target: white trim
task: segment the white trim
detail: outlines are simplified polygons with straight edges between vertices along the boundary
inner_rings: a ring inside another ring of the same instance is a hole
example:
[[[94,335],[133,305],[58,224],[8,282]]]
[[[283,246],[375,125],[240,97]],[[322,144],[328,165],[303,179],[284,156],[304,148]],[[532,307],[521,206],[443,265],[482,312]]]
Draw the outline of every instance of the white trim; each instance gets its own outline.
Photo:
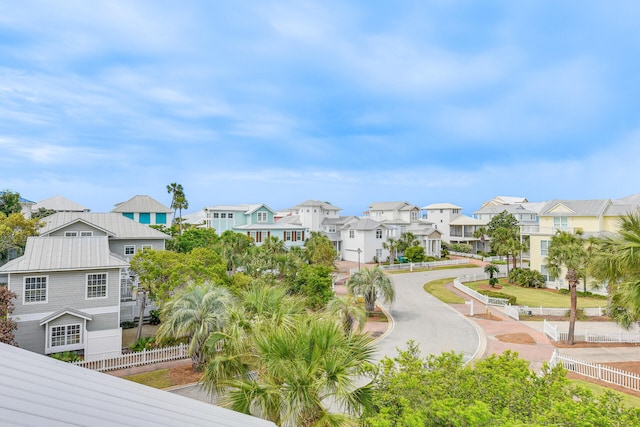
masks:
[[[79,232],[78,231],[70,230],[68,231],[64,231],[64,237],[77,237],[79,236]]]
[[[85,300],[94,300],[107,299],[108,297],[108,284],[109,286],[108,277],[108,272],[92,272],[90,273],[86,273],[85,276]],[[89,297],[88,294],[89,288],[88,290],[89,284],[89,275],[104,275],[105,277],[105,285],[104,283],[105,292],[104,296],[93,297]]]
[[[123,255],[126,256],[133,256],[136,252],[136,245],[124,245],[123,251]],[[129,248],[133,248],[132,253],[127,253],[127,249]]]
[[[66,351],[79,350],[84,349],[86,325],[86,320],[81,323],[73,323],[58,325],[47,325],[45,337],[46,340],[45,345],[45,354],[56,353]],[[53,328],[58,328],[65,327],[65,342],[68,335],[67,328],[74,326],[79,326],[79,342],[77,343],[54,346],[51,345],[52,334],[51,332]]]
[[[23,294],[22,297],[22,301],[23,305],[31,305],[46,304],[48,303],[49,287],[49,275],[38,275],[26,276],[26,274],[23,278],[23,285],[22,290]],[[27,279],[31,279],[34,278],[45,278],[45,301],[36,301],[26,302],[26,283]]]
[[[11,315],[10,318],[17,322],[40,321],[54,313],[54,311],[50,311],[48,312],[44,312],[32,314],[16,315]],[[120,306],[105,306],[107,307],[87,308],[89,309],[77,308],[77,309],[85,313],[93,315],[119,313],[120,309]]]

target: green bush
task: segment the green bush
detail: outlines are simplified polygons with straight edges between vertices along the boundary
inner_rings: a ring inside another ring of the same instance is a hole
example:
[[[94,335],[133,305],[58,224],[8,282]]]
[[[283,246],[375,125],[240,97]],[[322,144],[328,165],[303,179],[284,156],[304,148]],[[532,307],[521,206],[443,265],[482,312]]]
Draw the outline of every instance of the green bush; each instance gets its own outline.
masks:
[[[130,329],[135,327],[135,322],[131,321],[123,321],[120,323],[120,327],[124,329]]]
[[[606,300],[607,296],[605,295],[597,294],[587,291],[585,292],[581,291],[577,291],[576,294],[579,297],[584,297],[600,299]],[[564,295],[569,295],[571,290],[564,288],[560,289],[558,289],[557,293]]]
[[[152,349],[154,346],[154,338],[152,337],[145,337],[138,339],[130,348],[132,351],[137,352],[149,349]]]
[[[150,311],[150,319],[149,323],[152,325],[157,325],[161,323],[160,315],[160,311],[157,309],[155,309]]]
[[[67,351],[63,352],[60,352],[51,354],[50,357],[65,362],[74,362],[82,360],[82,359],[79,354],[73,351]]]
[[[517,298],[514,296],[508,295],[500,292],[485,290],[479,290],[478,292],[483,295],[494,298],[500,298],[507,299],[509,304],[512,305],[516,305]]]
[[[509,282],[512,283],[517,284],[523,287],[536,288],[541,288],[545,287],[545,277],[541,273],[536,270],[525,269],[519,268],[515,268],[510,271],[509,276]]]

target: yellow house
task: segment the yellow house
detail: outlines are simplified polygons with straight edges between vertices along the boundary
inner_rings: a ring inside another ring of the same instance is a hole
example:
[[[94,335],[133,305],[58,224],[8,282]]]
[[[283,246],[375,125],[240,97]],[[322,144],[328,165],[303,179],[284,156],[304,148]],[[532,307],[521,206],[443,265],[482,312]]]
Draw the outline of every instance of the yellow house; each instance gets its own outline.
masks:
[[[640,193],[623,199],[613,200],[609,199],[587,200],[553,200],[546,203],[538,213],[539,225],[534,227],[523,227],[523,234],[530,236],[530,268],[539,271],[546,276],[548,286],[565,287],[563,274],[554,281],[550,281],[547,268],[547,259],[548,249],[552,236],[559,231],[567,231],[571,233],[582,231],[584,237],[601,237],[611,233],[615,233],[619,230],[618,222],[619,218],[639,208],[640,204]]]

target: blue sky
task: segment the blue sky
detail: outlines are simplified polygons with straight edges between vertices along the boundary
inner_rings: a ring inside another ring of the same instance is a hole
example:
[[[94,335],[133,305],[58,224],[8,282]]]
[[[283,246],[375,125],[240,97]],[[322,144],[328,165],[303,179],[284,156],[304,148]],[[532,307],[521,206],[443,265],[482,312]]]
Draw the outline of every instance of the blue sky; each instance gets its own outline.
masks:
[[[640,29],[640,1],[562,1],[303,1],[40,1],[0,2],[0,188],[17,191],[34,202],[59,194],[100,212],[137,194],[147,194],[169,205],[166,183],[182,183],[192,211],[214,204],[265,203],[275,209],[288,208],[307,199],[325,200],[343,209],[343,214],[360,214],[374,201],[406,201],[420,206],[438,202],[456,203],[468,214],[496,195],[521,196],[530,200],[620,198],[640,191]]]

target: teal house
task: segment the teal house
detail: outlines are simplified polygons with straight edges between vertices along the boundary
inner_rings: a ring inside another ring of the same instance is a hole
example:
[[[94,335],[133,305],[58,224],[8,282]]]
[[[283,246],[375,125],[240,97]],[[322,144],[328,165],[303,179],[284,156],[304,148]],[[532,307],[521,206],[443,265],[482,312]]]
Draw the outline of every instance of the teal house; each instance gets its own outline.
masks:
[[[143,195],[137,195],[126,201],[116,204],[114,209],[111,212],[120,214],[141,224],[171,226],[172,220],[172,210],[162,204],[149,196]]]
[[[275,212],[265,204],[242,204],[238,205],[220,205],[204,208],[206,228],[214,228],[218,235],[228,230],[245,234],[252,238],[257,245],[262,244],[268,237],[275,237],[283,241],[288,247],[297,246],[303,246],[305,240],[308,236],[308,228],[301,225],[275,221]]]

